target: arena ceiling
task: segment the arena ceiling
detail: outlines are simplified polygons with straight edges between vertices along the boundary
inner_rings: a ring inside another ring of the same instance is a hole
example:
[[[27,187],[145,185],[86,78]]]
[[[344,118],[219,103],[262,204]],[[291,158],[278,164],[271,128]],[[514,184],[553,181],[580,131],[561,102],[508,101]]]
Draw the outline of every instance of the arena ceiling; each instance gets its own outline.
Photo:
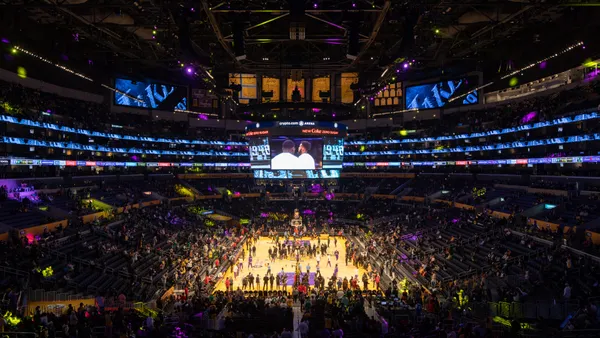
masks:
[[[180,63],[192,63],[205,70],[212,69],[212,75],[234,72],[260,72],[288,75],[292,68],[315,74],[355,70],[364,74],[380,74],[384,67],[404,59],[415,60],[415,68],[428,75],[427,70],[440,69],[463,71],[498,67],[501,63],[516,60],[528,62],[593,33],[600,20],[593,19],[598,13],[597,7],[586,7],[579,1],[516,0],[509,1],[475,0],[448,1],[432,0],[410,1],[396,0],[195,0],[0,0],[4,30],[27,37],[31,45],[41,53],[46,45],[69,50],[70,58],[84,62],[91,60],[113,67],[119,71],[165,73],[180,71]],[[303,37],[291,38],[290,26],[304,27]],[[240,37],[244,42],[241,50],[239,41]]]

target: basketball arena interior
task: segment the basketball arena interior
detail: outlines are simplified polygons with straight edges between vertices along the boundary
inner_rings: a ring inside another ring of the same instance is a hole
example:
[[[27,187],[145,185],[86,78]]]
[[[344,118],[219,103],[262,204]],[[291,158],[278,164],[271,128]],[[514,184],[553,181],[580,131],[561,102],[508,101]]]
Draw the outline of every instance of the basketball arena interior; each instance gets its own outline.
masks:
[[[590,1],[493,0],[0,0],[0,338],[206,337],[225,338],[600,337],[600,60],[600,7]]]

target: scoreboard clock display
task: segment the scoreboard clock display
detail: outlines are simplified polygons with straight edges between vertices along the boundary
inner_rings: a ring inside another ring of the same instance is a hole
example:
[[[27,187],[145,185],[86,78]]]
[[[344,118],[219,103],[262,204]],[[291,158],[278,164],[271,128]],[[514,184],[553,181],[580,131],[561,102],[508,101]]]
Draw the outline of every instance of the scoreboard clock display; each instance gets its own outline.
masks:
[[[261,168],[264,169],[270,169],[270,163],[271,155],[269,141],[268,137],[259,137],[257,138],[249,138],[249,153],[250,161],[253,167],[257,169]]]
[[[339,138],[328,137],[324,138],[323,151],[323,169],[333,169],[337,168],[341,169],[341,162],[343,161],[344,149],[344,138]]]

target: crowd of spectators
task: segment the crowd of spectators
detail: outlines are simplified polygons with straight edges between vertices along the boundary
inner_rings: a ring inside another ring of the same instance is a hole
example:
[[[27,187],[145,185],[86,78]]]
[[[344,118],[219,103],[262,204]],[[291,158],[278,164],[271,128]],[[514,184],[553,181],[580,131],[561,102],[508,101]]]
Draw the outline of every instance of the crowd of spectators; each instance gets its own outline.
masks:
[[[369,197],[378,193],[391,193],[406,181],[358,178],[342,179],[337,192],[357,195],[333,202],[326,199],[270,200],[266,191],[275,194],[291,192],[285,185],[256,187],[246,179],[217,180],[193,185],[201,195],[226,195],[222,201],[195,201],[195,208],[166,206],[126,210],[116,223],[98,222],[70,233],[61,228],[50,240],[32,241],[22,237],[3,246],[6,264],[31,272],[30,287],[92,292],[98,297],[96,307],[69,307],[60,316],[47,309],[36,309],[18,328],[23,331],[37,331],[43,336],[91,336],[94,327],[102,326],[106,335],[120,334],[158,337],[183,331],[190,336],[208,328],[208,323],[222,321],[222,331],[210,334],[279,337],[290,337],[295,326],[302,337],[383,336],[489,336],[492,330],[491,315],[479,316],[474,309],[484,303],[554,301],[572,309],[563,330],[597,329],[596,303],[587,299],[600,295],[597,276],[598,266],[592,258],[568,249],[573,246],[594,253],[592,239],[579,237],[573,232],[552,231],[520,221],[518,214],[526,210],[521,197],[532,195],[521,191],[501,191],[503,200],[498,209],[513,215],[508,219],[495,219],[488,214],[494,207],[473,193],[473,188],[495,190],[490,181],[485,184],[433,175],[409,184],[410,195],[424,197],[445,189],[450,192],[441,198],[481,205],[480,210],[460,210],[444,204],[405,203]],[[354,264],[366,269],[369,275],[338,278],[320,287],[299,284],[293,291],[243,291],[213,292],[213,287],[233,261],[246,235],[256,236],[267,231],[286,231],[289,214],[301,203],[308,235],[325,229],[334,234],[343,228],[349,239],[346,251]],[[181,129],[189,129],[186,123],[147,123],[147,116],[107,115],[107,106],[58,97],[11,84],[0,88],[3,113],[54,122],[58,120],[91,130],[114,123],[148,135],[167,135]],[[429,135],[448,133],[439,126],[456,125],[469,132],[519,125],[525,112],[537,111],[533,122],[551,119],[574,107],[560,102],[592,101],[598,96],[597,83],[567,92],[513,102],[479,111],[447,115],[433,125],[424,121],[410,122],[402,128],[424,130]],[[41,201],[64,197],[72,201],[72,211],[77,217],[98,210],[90,200],[94,197],[113,206],[130,205],[144,199],[144,188],[169,198],[182,195],[185,186],[175,187],[170,181],[156,182],[143,186],[134,184],[100,185],[101,194],[93,195],[97,189],[63,190],[54,196],[38,195]],[[545,195],[533,196],[532,204],[556,203],[575,211],[579,225],[598,209],[593,193],[582,200],[569,197],[555,199]],[[210,220],[194,210],[218,210],[249,223],[235,226]],[[183,291],[156,301],[157,311],[133,307],[126,300],[151,301],[171,288]],[[541,180],[530,183],[531,188],[572,190],[571,184]],[[540,332],[560,329],[561,325],[544,317],[532,321]],[[228,195],[260,191],[262,196],[256,199],[234,198]],[[44,266],[56,266],[56,273],[49,278],[41,274]],[[511,334],[521,330],[518,318],[511,318]],[[558,209],[545,214],[547,220],[562,219]],[[10,289],[10,309],[16,313],[15,290]],[[167,315],[178,314],[178,326],[168,322]],[[367,293],[364,286],[373,283],[381,290]],[[203,134],[204,139],[224,134],[224,130]],[[5,199],[21,191],[0,190]],[[56,251],[65,255],[65,261],[57,260]],[[299,307],[301,323],[294,323]],[[396,137],[397,131],[388,130],[388,136]]]
[[[218,336],[289,337],[295,328],[304,337],[332,337],[350,336],[377,337],[446,335],[487,336],[496,328],[488,308],[482,311],[482,304],[506,302],[550,304],[554,301],[576,312],[564,330],[595,329],[598,322],[592,314],[596,304],[585,299],[600,295],[596,273],[598,266],[590,257],[576,253],[561,245],[590,247],[591,238],[580,239],[574,232],[551,232],[519,220],[518,216],[508,219],[493,218],[484,210],[462,210],[443,204],[400,203],[396,201],[364,197],[350,200],[300,199],[270,201],[263,197],[195,201],[195,208],[162,206],[126,210],[118,222],[76,227],[68,233],[64,228],[47,241],[11,241],[3,247],[4,253],[12,251],[18,255],[6,255],[6,265],[32,272],[30,288],[87,290],[101,299],[96,309],[84,306],[80,309],[70,308],[57,315],[47,309],[39,309],[30,314],[43,335],[66,331],[84,336],[100,327],[104,330],[150,336],[172,333],[177,327],[190,336],[219,326],[223,330],[209,333]],[[368,271],[364,276],[341,276],[320,286],[308,285],[289,292],[278,290],[213,292],[213,287],[233,261],[244,237],[289,230],[289,215],[300,203],[308,232],[344,233],[348,239],[346,253],[352,262]],[[230,226],[207,219],[202,210],[217,210],[249,221],[246,225]],[[538,318],[530,322],[539,330],[551,332],[560,328],[556,319]],[[156,310],[132,307],[130,300],[147,301],[157,299]],[[157,298],[171,287],[182,291],[163,299]],[[47,279],[41,272],[47,266],[55,267],[54,275]],[[508,329],[521,330],[518,317],[514,317]],[[31,330],[30,321],[22,321],[19,330]],[[378,285],[379,291],[365,292],[365,285]],[[57,261],[56,251],[66,255],[66,262]],[[168,318],[178,315],[177,326]],[[168,188],[171,183],[160,183]]]

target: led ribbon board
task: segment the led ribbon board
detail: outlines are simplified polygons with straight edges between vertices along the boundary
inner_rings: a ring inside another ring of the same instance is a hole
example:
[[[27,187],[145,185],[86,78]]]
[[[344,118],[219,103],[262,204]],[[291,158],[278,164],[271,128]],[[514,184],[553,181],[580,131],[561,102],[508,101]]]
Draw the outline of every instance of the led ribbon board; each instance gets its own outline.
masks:
[[[56,124],[34,121],[26,119],[19,119],[12,116],[0,115],[0,121],[13,124],[17,124],[32,127],[55,130],[58,131],[83,135],[91,137],[97,137],[145,142],[170,143],[184,144],[203,145],[246,146],[248,142],[219,141],[197,140],[174,139],[168,138],[159,138],[128,135],[113,133],[108,133],[64,126]]]
[[[543,128],[553,126],[585,121],[600,118],[598,112],[582,114],[574,116],[564,117],[553,120],[523,125],[516,127],[502,129],[476,133],[447,136],[381,140],[363,141],[346,141],[345,143],[351,145],[372,145],[387,144],[418,143],[467,139],[500,135]],[[144,137],[112,133],[108,133],[78,128],[74,128],[51,123],[39,122],[26,119],[20,119],[12,116],[0,115],[0,121],[8,123],[21,125],[83,135],[91,137],[97,137],[135,141],[146,142],[169,143],[203,145],[246,146],[247,142],[192,140],[165,138]],[[248,137],[266,135],[270,134],[268,130],[259,130],[257,131],[248,131],[246,135]]]
[[[322,162],[317,169],[330,169],[341,168],[341,162],[344,155],[353,157],[370,156],[397,156],[421,154],[439,154],[505,150],[529,147],[596,141],[600,140],[600,133],[593,134],[573,136],[523,142],[519,141],[489,145],[430,149],[350,152],[344,153],[343,139],[331,138],[324,138],[325,146],[319,139],[319,143],[312,141],[318,149],[318,160]],[[44,141],[31,139],[8,137],[4,136],[0,139],[1,143],[41,147],[101,152],[136,154],[164,155],[241,157],[250,156],[251,163],[255,164],[252,168],[259,169],[269,168],[268,163],[275,155],[271,155],[271,149],[274,145],[266,138],[251,139],[252,143],[248,152],[198,151],[160,150],[133,148],[124,148],[108,147],[97,145],[85,145],[77,143],[68,142]],[[293,146],[299,150],[302,143],[313,139],[303,138],[295,140]],[[293,170],[293,168],[270,168],[274,169]],[[282,148],[283,141],[274,146]],[[254,144],[258,139],[259,145]],[[260,146],[261,143],[269,142]],[[257,166],[260,162],[261,167]],[[262,154],[260,152],[263,147]]]
[[[445,148],[413,150],[400,150],[378,151],[350,152],[345,153],[346,156],[365,156],[386,155],[390,156],[397,155],[430,154],[459,153],[500,150],[513,149],[528,147],[532,147],[549,145],[596,141],[600,140],[600,133],[583,135],[529,141],[525,142],[518,141],[506,143],[499,143],[491,145],[459,147]]]
[[[347,141],[346,144],[351,145],[369,145],[390,144],[413,143],[420,143],[440,141],[446,141],[466,139],[495,136],[525,131],[566,124],[585,121],[600,118],[600,114],[597,112],[590,112],[592,113],[581,114],[574,116],[563,117],[549,121],[540,122],[532,124],[526,124],[521,126],[468,134],[463,134],[448,136],[427,137],[419,138],[396,139],[364,141]]]
[[[593,163],[600,163],[600,156],[577,156],[573,157],[557,157],[535,158],[504,159],[488,160],[465,160],[443,161],[414,161],[392,162],[344,162],[342,167],[395,167],[418,166],[459,166],[484,165],[521,165],[554,164]],[[41,166],[102,167],[198,167],[215,168],[236,167],[249,168],[251,163],[236,163],[228,162],[214,163],[182,162],[125,162],[103,161],[85,161],[63,160],[37,159],[11,158],[0,158],[0,166]],[[330,173],[334,175],[333,169]]]

